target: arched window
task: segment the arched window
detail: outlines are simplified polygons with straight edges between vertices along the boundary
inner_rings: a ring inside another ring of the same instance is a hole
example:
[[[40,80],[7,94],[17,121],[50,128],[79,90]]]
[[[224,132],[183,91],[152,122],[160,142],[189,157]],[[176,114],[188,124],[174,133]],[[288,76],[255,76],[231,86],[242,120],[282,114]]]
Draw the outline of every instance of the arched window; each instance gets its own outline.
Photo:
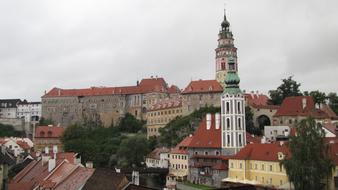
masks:
[[[51,137],[52,136],[52,132],[50,131],[48,131],[47,135],[48,133],[48,137]]]
[[[241,120],[242,119],[238,118],[238,129],[241,130]]]
[[[230,110],[230,105],[228,101],[226,104],[226,113],[228,114]]]
[[[230,129],[230,119],[228,117],[226,120],[227,125],[227,129]]]
[[[41,131],[40,134],[41,137],[44,137],[45,136],[45,132],[43,131]]]
[[[225,62],[222,62],[221,65],[221,70],[225,70]]]
[[[241,106],[240,102],[237,103],[238,109],[238,113],[241,114]]]

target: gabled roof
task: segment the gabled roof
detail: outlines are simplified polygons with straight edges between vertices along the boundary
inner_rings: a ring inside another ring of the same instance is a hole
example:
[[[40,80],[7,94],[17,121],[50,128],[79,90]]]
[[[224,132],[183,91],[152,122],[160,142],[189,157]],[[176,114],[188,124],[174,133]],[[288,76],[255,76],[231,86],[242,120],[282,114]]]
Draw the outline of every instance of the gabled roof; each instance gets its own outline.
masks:
[[[334,124],[330,122],[328,123],[323,123],[322,126],[329,131],[335,135],[337,135],[338,124]]]
[[[256,143],[261,143],[261,137],[252,135],[250,133],[246,132],[246,138],[247,144]]]
[[[245,98],[249,105],[267,105],[269,99],[268,96],[264,95],[265,94],[249,93],[245,93]]]
[[[255,144],[248,144],[237,153],[232,159],[245,160],[269,161],[279,161],[278,156],[279,152],[284,154],[287,158],[291,156],[291,154],[288,149],[286,145],[281,145],[277,143],[267,144],[253,143]]]
[[[211,126],[209,130],[207,129],[206,122],[206,118],[204,117],[200,123],[198,128],[195,132],[191,141],[189,145],[190,148],[221,148],[221,125],[217,130],[215,127],[215,115],[212,115],[211,118]]]
[[[336,120],[334,119],[338,119],[338,117],[336,113],[330,108],[331,107],[325,104],[322,104],[320,109],[326,113],[330,118]]]
[[[276,117],[281,116],[299,116],[312,117],[318,119],[320,119],[329,118],[329,117],[326,113],[319,109],[316,109],[315,106],[313,99],[309,96],[291,96],[293,97],[288,97],[283,100],[282,104],[274,116]],[[303,109],[303,100],[305,102],[305,106]]]
[[[17,140],[16,143],[24,150],[29,150],[31,148],[28,144],[27,142],[21,140]]]
[[[169,89],[168,87],[168,93],[171,94],[181,93],[181,91],[176,85],[172,85]]]
[[[86,96],[100,96],[118,94],[124,95],[133,94],[147,93],[154,92],[168,92],[168,89],[167,84],[163,78],[145,78],[147,79],[142,79],[141,81],[138,85],[134,86],[112,87],[95,87],[80,89],[68,89],[54,88],[44,95],[43,98],[50,97],[63,97]]]
[[[117,174],[114,170],[106,169],[99,168],[97,169],[96,169],[92,176],[88,179],[82,190],[91,190],[96,189],[103,190],[122,189],[122,188],[127,186],[129,182],[125,175],[118,173]]]
[[[35,137],[36,138],[59,138],[63,135],[64,129],[63,127],[53,126],[38,126],[37,128],[36,126]]]
[[[161,101],[151,106],[148,111],[162,110],[167,109],[182,107],[182,100],[180,98],[176,98],[174,99],[170,99]]]
[[[160,148],[155,148],[151,153],[147,155],[147,158],[150,158],[160,160],[160,154],[165,153],[169,153],[169,149],[165,147],[158,147]]]
[[[208,93],[213,92],[218,93],[222,93],[224,89],[223,88],[217,80],[199,80],[195,81],[191,81],[181,94],[185,94],[202,93]]]
[[[178,144],[177,144],[175,148],[171,149],[170,153],[173,154],[188,154],[187,148],[191,142],[191,140],[194,138],[192,137],[194,136],[190,135],[186,137]]]

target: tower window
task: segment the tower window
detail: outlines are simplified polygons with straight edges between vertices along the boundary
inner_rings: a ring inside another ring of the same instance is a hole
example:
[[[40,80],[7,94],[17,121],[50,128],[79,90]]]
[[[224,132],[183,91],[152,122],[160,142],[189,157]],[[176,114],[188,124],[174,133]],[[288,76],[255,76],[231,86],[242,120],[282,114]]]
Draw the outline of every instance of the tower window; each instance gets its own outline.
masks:
[[[221,70],[225,70],[225,62],[222,62],[221,65]]]
[[[237,105],[238,107],[238,113],[241,114],[241,106],[239,101]]]
[[[226,104],[226,113],[228,114],[230,109],[230,105],[228,101]]]
[[[230,127],[230,119],[228,118],[226,119],[227,123],[226,121],[227,124],[227,128],[229,131]]]

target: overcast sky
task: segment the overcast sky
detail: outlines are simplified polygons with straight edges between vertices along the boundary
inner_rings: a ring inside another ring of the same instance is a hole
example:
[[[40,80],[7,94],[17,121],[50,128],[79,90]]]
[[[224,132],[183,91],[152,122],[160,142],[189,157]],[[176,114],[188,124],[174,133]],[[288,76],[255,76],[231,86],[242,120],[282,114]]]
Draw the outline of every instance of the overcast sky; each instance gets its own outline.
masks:
[[[80,0],[50,0],[32,1],[5,0],[0,2],[0,98],[18,98],[36,101],[47,91],[54,87],[67,88],[82,88],[94,86],[112,86],[135,85],[137,80],[156,75],[163,77],[170,84],[176,84],[183,89],[191,80],[215,78],[215,49],[217,45],[217,36],[223,16],[224,3],[234,36],[239,58],[239,73],[241,80],[241,88],[248,91],[255,90],[266,92],[270,89],[274,89],[281,83],[281,79],[293,75],[295,80],[302,83],[302,90],[319,90],[327,92],[338,92],[338,0],[173,0],[94,0],[90,1]]]

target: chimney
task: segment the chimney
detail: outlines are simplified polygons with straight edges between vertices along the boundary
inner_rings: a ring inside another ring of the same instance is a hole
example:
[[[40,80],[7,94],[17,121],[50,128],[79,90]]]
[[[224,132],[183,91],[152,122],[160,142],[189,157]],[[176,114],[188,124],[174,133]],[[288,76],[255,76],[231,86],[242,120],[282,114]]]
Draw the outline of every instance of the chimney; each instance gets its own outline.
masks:
[[[306,108],[307,104],[307,100],[304,96],[304,98],[302,98],[302,106],[303,110]]]
[[[86,168],[93,168],[93,162],[91,161],[87,161],[85,165],[86,165]]]
[[[137,171],[133,171],[132,174],[132,184],[137,185],[138,187],[139,183],[139,172]]]
[[[48,127],[52,127],[54,125],[48,125]]]
[[[139,80],[137,80],[137,86],[139,86]]]
[[[45,148],[45,154],[47,154],[48,156],[49,152],[49,147],[47,145]]]
[[[280,146],[283,146],[284,142],[285,141],[280,141]]]
[[[55,168],[56,164],[56,158],[52,158],[54,159],[49,159],[48,162],[48,172],[50,172]]]
[[[266,144],[266,137],[264,135],[261,139],[261,144]]]
[[[61,96],[61,89],[58,89],[58,96]]]
[[[221,121],[220,117],[220,113],[216,113],[215,116],[215,128],[218,129],[220,128],[220,119]]]
[[[56,154],[58,153],[58,149],[57,145],[53,145],[53,153]]]
[[[206,118],[206,126],[207,130],[210,130],[211,126],[211,114],[209,113],[207,113]]]

